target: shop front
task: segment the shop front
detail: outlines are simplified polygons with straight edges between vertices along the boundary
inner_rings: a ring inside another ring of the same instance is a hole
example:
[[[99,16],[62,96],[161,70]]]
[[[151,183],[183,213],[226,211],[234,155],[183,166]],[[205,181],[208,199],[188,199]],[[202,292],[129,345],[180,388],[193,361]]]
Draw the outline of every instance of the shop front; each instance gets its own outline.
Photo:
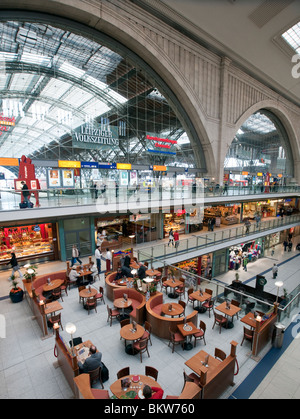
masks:
[[[180,209],[175,212],[169,212],[164,214],[164,218],[163,231],[164,237],[167,238],[171,229],[173,230],[173,234],[176,230],[178,232],[179,236],[186,233],[186,210],[184,209]]]
[[[233,246],[229,248],[228,257],[228,270],[238,270],[243,267],[243,261],[246,256],[249,263],[254,262],[259,258],[263,257],[264,253],[265,243],[265,238],[258,238],[258,239]]]
[[[9,261],[11,257],[11,252],[15,253],[19,263],[23,264],[22,262],[29,261],[32,263],[36,263],[44,261],[57,260],[58,258],[58,247],[56,223],[43,223],[39,224],[19,226],[1,227],[0,230],[0,269],[7,269],[6,265]]]
[[[213,218],[215,221],[214,227],[220,227],[220,225],[228,225],[237,224],[240,222],[241,204],[229,204],[213,206],[206,206],[204,209],[204,215],[203,224],[207,227]]]
[[[178,267],[181,271],[185,271],[192,274],[200,276],[203,278],[210,279],[212,278],[212,267],[213,253],[209,253],[205,255],[204,255],[178,263],[174,266]]]

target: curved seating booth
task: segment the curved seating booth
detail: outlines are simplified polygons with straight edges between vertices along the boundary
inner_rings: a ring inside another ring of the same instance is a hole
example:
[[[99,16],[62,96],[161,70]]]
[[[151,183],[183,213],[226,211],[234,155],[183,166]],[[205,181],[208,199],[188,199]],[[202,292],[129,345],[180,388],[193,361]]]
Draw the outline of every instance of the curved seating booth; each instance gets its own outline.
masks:
[[[146,301],[145,296],[138,291],[132,288],[127,288],[123,286],[117,286],[117,288],[113,289],[113,299],[122,298],[123,294],[127,294],[128,298],[132,301],[132,310],[130,314],[130,317],[139,324],[143,324],[145,319],[145,309]]]
[[[43,287],[47,282],[49,278],[51,282],[52,281],[57,279],[66,280],[66,271],[64,270],[62,271],[54,272],[49,274],[41,275],[37,276],[32,282],[28,282],[25,280],[23,280],[23,285],[25,293],[26,299],[31,309],[33,314],[39,325],[42,331],[44,337],[48,336],[48,331],[45,310],[45,306],[40,304],[40,301],[46,299],[43,294]]]
[[[114,299],[114,290],[117,289],[124,289],[124,286],[119,285],[113,282],[115,279],[117,273],[116,271],[108,274],[105,279],[106,295],[109,300],[113,301]]]
[[[169,327],[175,328],[177,324],[181,324],[185,321],[183,317],[178,317],[174,318],[168,317],[161,315],[161,308],[163,304],[163,294],[159,292],[147,301],[146,306],[146,320],[151,324],[152,328],[152,333],[157,336],[164,339],[170,339]],[[186,317],[186,321],[192,322],[197,327],[197,316],[198,312],[195,310]]]

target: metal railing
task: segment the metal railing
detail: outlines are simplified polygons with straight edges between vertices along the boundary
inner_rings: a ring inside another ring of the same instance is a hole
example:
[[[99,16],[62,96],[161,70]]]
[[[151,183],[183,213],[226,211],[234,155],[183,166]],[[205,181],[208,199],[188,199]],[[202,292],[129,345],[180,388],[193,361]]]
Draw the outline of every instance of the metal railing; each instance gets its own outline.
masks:
[[[107,189],[81,188],[64,188],[50,189],[30,190],[32,202],[35,204],[35,193],[38,193],[39,204],[42,208],[49,207],[88,205],[96,204],[109,206],[113,204],[118,204],[126,202],[134,208],[139,204],[144,204],[151,207],[151,202],[158,202],[164,205],[178,205],[183,204],[189,200],[188,204],[195,203],[202,203],[205,198],[213,197],[248,196],[276,196],[280,197],[282,193],[295,194],[300,194],[300,186],[288,186],[266,187],[262,189],[258,187],[241,187],[239,186],[229,187],[226,192],[222,187],[197,187],[196,191],[192,185],[178,185],[174,187],[164,187],[160,185],[156,187],[143,187],[145,186],[134,187],[129,185],[116,188],[115,185],[108,185]],[[21,196],[20,192],[13,189],[2,189],[0,191],[0,210],[18,210],[21,200]]]
[[[248,232],[244,224],[240,224],[227,229],[223,229],[215,232],[193,234],[187,238],[179,240],[179,244],[177,248],[167,242],[163,243],[157,243],[151,246],[146,246],[142,248],[136,249],[137,257],[142,262],[154,260],[164,260],[164,259],[176,256],[184,255],[188,257],[187,253],[198,250],[205,249],[220,243],[229,242],[233,240],[240,239],[246,240],[250,236],[268,232],[268,231],[284,227],[288,225],[300,223],[300,214],[283,217],[285,218],[278,217],[274,219],[261,221],[258,223],[252,222]]]

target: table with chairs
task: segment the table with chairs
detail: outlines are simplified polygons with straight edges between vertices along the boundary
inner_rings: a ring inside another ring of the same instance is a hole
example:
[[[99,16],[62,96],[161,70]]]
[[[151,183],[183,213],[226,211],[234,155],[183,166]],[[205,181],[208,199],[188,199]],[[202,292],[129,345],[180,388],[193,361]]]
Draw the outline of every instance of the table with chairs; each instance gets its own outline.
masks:
[[[124,397],[133,399],[137,397],[142,399],[144,398],[142,394],[144,386],[147,385],[151,387],[162,388],[159,384],[153,377],[149,375],[133,374],[124,375],[118,373],[117,377],[121,376],[115,382],[110,385],[110,390],[115,397],[119,399],[124,398]]]
[[[125,350],[127,354],[134,355],[139,351],[135,344],[137,342],[142,338],[145,332],[145,331],[144,327],[138,324],[128,323],[126,322],[130,319],[124,319],[122,324],[121,322],[120,336],[125,342]],[[127,345],[127,341],[133,342],[131,344]],[[123,324],[126,323],[128,324]]]
[[[180,333],[185,339],[183,346],[183,349],[187,350],[191,350],[193,347],[192,343],[189,341],[188,340],[189,336],[191,339],[193,335],[198,332],[198,330],[196,326],[191,322],[186,322],[188,323],[178,324],[177,323],[177,328]]]
[[[239,308],[239,303],[234,300],[230,301],[232,302],[226,301],[224,301],[224,302],[217,306],[215,306],[215,310],[217,310],[223,314],[227,320],[227,322],[224,321],[224,325],[226,324],[227,326],[228,322],[228,318],[231,318],[231,327],[233,327],[233,320],[236,315],[238,317],[239,310],[240,312],[241,310],[240,306]]]
[[[209,312],[209,308],[210,304],[204,304],[207,302],[211,301],[212,295],[212,291],[207,289],[205,289],[204,293],[202,290],[194,291],[193,292],[191,288],[189,291],[188,289],[188,301],[192,302],[193,304],[193,308],[199,312],[204,312],[208,310]],[[195,303],[197,300],[198,304],[195,308]]]
[[[168,295],[169,298],[178,298],[179,296],[179,294],[177,294],[175,289],[182,286],[182,281],[181,281],[177,279],[168,279],[163,282],[163,286],[166,290],[167,293],[167,288],[169,287],[173,290]]]
[[[183,314],[184,310],[184,306],[178,303],[164,303],[161,308],[161,312],[165,315],[173,317],[181,316]]]
[[[130,317],[125,313],[125,309],[131,307],[132,305],[132,301],[130,298],[126,298],[126,299],[123,297],[119,298],[115,298],[113,303],[115,308],[121,310],[121,313],[119,313],[120,317],[120,319],[124,319]]]

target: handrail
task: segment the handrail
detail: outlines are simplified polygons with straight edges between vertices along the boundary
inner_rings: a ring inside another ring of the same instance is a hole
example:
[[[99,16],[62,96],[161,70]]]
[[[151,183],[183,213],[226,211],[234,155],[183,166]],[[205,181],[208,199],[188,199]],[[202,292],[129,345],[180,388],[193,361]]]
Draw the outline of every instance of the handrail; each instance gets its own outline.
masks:
[[[291,194],[300,194],[300,186],[295,185],[270,187],[264,187],[262,191],[260,187],[245,187],[235,186],[229,187],[226,191],[221,187],[204,187],[200,185],[195,188],[191,185],[162,186],[159,182],[154,186],[151,187],[140,185],[138,187],[130,185],[116,187],[115,182],[108,184],[106,189],[86,187],[82,188],[60,188],[28,189],[33,196],[38,195],[42,207],[70,206],[74,205],[105,204],[109,205],[126,202],[136,208],[138,202],[147,203],[151,205],[151,201],[158,201],[164,206],[169,204],[178,206],[186,204],[203,204],[203,199],[216,197],[229,198],[236,198],[244,196],[259,196],[263,197],[271,195],[275,197],[280,196],[284,193]],[[14,210],[19,209],[19,203],[21,199],[21,191],[7,188],[1,188],[0,191],[2,205],[0,210]]]

